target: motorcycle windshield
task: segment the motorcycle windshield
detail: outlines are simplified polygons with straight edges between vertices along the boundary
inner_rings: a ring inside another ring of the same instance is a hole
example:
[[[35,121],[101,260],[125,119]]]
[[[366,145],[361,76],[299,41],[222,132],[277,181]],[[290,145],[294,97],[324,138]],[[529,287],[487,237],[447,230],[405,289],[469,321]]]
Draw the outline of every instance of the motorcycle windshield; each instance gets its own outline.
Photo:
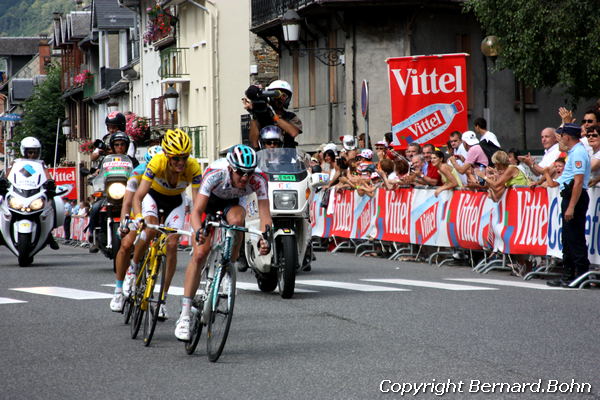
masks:
[[[263,172],[270,174],[299,174],[303,173],[307,170],[308,162],[308,158],[306,154],[299,150],[291,148],[276,148],[272,149],[264,149],[257,152],[258,168]]]
[[[130,176],[133,169],[133,164],[131,160],[128,156],[124,155],[117,155],[109,155],[104,158],[101,168],[104,178],[109,178],[121,176],[127,178]]]
[[[21,190],[30,190],[39,188],[46,180],[43,164],[34,160],[19,159],[14,162],[9,175],[8,178],[12,185]]]

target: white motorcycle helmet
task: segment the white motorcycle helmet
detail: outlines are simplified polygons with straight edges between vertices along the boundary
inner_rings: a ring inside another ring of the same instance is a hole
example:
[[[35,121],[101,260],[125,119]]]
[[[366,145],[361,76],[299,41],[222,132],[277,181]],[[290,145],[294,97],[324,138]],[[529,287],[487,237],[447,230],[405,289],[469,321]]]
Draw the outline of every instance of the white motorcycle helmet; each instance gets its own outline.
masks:
[[[279,141],[280,143],[279,147],[283,146],[283,134],[282,130],[278,127],[273,125],[269,125],[263,128],[262,128],[260,132],[260,136],[261,144],[264,144],[265,141]]]
[[[267,88],[267,90],[279,90],[283,91],[287,94],[287,98],[284,102],[283,104],[286,109],[289,105],[293,94],[293,91],[291,86],[287,81],[281,80],[274,80]]]
[[[21,141],[20,148],[21,155],[26,158],[26,151],[29,150],[33,150],[37,149],[38,151],[37,159],[41,158],[41,144],[39,140],[37,138],[33,137],[26,137]]]
[[[357,143],[355,137],[352,135],[345,135],[341,137],[340,136],[344,150],[348,151],[355,150],[357,147]]]

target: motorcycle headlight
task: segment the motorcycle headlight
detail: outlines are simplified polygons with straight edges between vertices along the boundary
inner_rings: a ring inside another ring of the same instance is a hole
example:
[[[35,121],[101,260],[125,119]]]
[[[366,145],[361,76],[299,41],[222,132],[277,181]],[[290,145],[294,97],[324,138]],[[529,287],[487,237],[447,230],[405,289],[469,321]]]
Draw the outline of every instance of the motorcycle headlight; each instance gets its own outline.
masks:
[[[24,208],[24,206],[21,202],[21,201],[14,197],[10,197],[8,200],[9,207],[16,210],[20,210]]]
[[[126,185],[120,182],[116,182],[114,183],[113,183],[108,186],[107,193],[110,198],[114,200],[121,200],[124,196],[126,192]]]
[[[297,208],[298,200],[298,196],[296,191],[288,191],[278,190],[273,192],[273,201],[275,209],[284,210],[292,210]]]
[[[37,198],[30,203],[29,208],[34,211],[40,210],[40,209],[44,207],[44,200],[41,198]]]

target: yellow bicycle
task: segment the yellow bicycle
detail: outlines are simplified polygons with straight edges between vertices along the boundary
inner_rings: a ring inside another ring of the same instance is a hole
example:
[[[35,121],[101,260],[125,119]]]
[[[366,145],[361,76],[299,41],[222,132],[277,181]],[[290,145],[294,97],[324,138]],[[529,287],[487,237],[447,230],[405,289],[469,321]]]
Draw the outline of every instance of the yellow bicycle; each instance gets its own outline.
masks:
[[[166,247],[168,236],[174,234],[181,234],[191,236],[193,232],[175,229],[164,225],[145,224],[144,227],[156,230],[161,233],[151,243],[136,275],[135,284],[130,296],[126,303],[125,318],[126,324],[131,316],[131,339],[136,338],[143,324],[144,345],[148,346],[151,342],[158,318],[161,305],[165,303]],[[141,226],[137,232],[136,242],[139,240],[142,228]],[[155,293],[156,282],[160,282],[159,291]]]

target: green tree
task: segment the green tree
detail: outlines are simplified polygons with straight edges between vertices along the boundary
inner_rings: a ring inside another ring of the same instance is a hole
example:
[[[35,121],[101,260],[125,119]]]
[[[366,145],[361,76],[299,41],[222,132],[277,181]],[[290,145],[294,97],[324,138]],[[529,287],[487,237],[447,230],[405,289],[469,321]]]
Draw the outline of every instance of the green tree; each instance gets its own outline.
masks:
[[[599,0],[466,0],[464,6],[465,11],[473,12],[486,34],[495,35],[499,38],[501,49],[497,65],[498,69],[507,68],[513,71],[516,77],[526,85],[537,88],[562,86],[574,104],[578,99],[596,97],[600,96],[600,58],[596,57],[600,50],[600,17]]]
[[[56,65],[49,66],[47,78],[41,83],[35,87],[32,96],[23,103],[24,113],[22,122],[16,127],[16,131],[10,143],[16,154],[20,154],[20,141],[25,137],[32,136],[37,138],[42,143],[42,150],[41,157],[48,165],[52,165],[54,161],[54,153],[56,136],[56,132],[58,119],[64,117],[64,103],[61,97],[60,76],[61,72],[60,67]],[[59,132],[58,154],[57,161],[65,154],[65,139]]]

